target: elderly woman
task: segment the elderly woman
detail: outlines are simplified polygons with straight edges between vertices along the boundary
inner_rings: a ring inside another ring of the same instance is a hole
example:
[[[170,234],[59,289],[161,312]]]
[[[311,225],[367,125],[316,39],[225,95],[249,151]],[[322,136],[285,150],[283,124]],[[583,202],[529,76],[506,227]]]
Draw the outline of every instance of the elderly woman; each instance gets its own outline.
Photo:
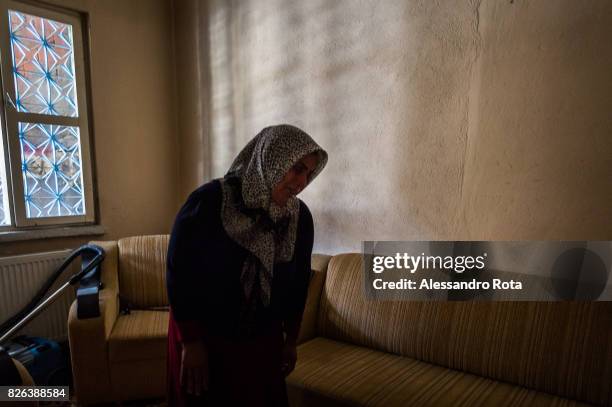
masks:
[[[201,186],[191,194],[177,215],[170,240],[167,261],[167,284],[171,308],[168,344],[168,400],[170,406],[207,405],[274,406],[288,405],[284,378],[294,369],[297,356],[296,345],[310,274],[310,260],[313,242],[313,221],[308,207],[296,197],[320,172],[327,162],[327,153],[303,131],[289,124],[265,128],[243,148],[225,176]]]

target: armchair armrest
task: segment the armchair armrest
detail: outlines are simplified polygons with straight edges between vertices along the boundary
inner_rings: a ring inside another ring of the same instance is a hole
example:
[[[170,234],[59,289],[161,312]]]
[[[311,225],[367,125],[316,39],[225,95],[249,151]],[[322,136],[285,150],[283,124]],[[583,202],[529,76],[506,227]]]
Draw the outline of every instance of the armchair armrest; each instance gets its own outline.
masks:
[[[99,295],[100,316],[95,318],[77,319],[76,299],[71,306],[68,318],[68,329],[74,384],[77,398],[80,403],[99,402],[112,400],[112,396],[108,360],[108,339],[119,313],[118,288],[118,251],[116,242],[91,242],[102,247],[106,251],[106,256],[101,266],[101,280],[104,286]]]
[[[317,334],[317,322],[320,298],[324,284],[328,264],[331,256],[319,254],[313,254],[311,262],[312,275],[309,283],[308,292],[297,344],[300,344],[314,338]]]

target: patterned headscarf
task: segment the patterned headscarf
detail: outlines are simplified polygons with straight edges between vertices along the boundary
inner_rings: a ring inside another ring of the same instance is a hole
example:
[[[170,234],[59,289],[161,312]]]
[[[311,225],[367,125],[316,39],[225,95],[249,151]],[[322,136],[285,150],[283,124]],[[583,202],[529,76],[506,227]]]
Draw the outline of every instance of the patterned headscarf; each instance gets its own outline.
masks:
[[[293,257],[299,213],[299,201],[295,196],[291,196],[284,207],[278,207],[271,198],[273,188],[282,180],[284,176],[302,157],[315,152],[318,156],[318,163],[308,181],[309,184],[321,171],[327,163],[327,154],[308,134],[294,126],[284,124],[265,128],[246,145],[236,158],[225,176],[221,180],[223,195],[221,211],[222,224],[229,237],[249,252],[241,270],[241,280],[245,303],[244,313],[253,314],[259,299],[264,307],[269,307],[274,264],[289,261]]]

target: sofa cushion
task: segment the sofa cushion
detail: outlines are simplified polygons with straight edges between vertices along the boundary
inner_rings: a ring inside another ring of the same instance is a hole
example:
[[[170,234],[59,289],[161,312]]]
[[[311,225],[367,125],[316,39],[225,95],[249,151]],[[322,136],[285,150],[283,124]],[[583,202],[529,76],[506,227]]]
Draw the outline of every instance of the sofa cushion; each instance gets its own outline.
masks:
[[[611,405],[612,398],[612,302],[433,302],[377,301],[366,299],[364,294],[362,262],[359,253],[333,256],[328,266],[326,280],[321,297],[318,328],[318,335],[384,351],[569,398],[601,405]]]
[[[169,235],[152,235],[150,236],[139,236],[126,238],[118,240],[119,258],[119,291],[122,296],[137,308],[155,307],[168,305],[168,300],[165,280],[167,251],[169,239]]]
[[[299,334],[298,343],[302,343],[315,337],[317,323],[320,298],[325,279],[326,269],[331,256],[319,254],[312,254],[311,267],[312,272],[309,284],[307,297],[300,330]]]
[[[470,406],[474,405],[551,406],[583,406],[584,404],[513,385],[411,359],[319,337],[300,345],[298,349],[298,362],[295,370],[287,379],[290,402],[292,406],[328,406],[351,405],[386,406],[442,406],[459,405]]]
[[[169,317],[169,313],[164,311],[139,311],[135,310],[127,315],[120,315],[117,320],[109,338],[109,359],[111,363],[121,361],[132,361],[154,359],[161,359],[165,360],[167,349],[167,337]]]
[[[116,361],[110,363],[110,371],[113,396],[117,400],[130,400],[160,398],[166,396],[166,370],[167,368],[165,359],[146,359],[148,360],[128,361]],[[121,405],[135,405],[126,403]]]

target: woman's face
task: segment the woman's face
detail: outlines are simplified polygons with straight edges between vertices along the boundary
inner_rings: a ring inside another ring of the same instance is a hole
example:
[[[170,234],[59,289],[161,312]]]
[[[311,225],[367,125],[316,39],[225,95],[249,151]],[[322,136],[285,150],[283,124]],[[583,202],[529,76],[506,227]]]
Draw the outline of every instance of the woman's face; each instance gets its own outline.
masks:
[[[285,174],[283,178],[272,190],[272,200],[279,206],[284,207],[291,196],[295,196],[301,192],[307,185],[311,175],[318,165],[318,156],[316,153],[312,153],[303,157]]]

